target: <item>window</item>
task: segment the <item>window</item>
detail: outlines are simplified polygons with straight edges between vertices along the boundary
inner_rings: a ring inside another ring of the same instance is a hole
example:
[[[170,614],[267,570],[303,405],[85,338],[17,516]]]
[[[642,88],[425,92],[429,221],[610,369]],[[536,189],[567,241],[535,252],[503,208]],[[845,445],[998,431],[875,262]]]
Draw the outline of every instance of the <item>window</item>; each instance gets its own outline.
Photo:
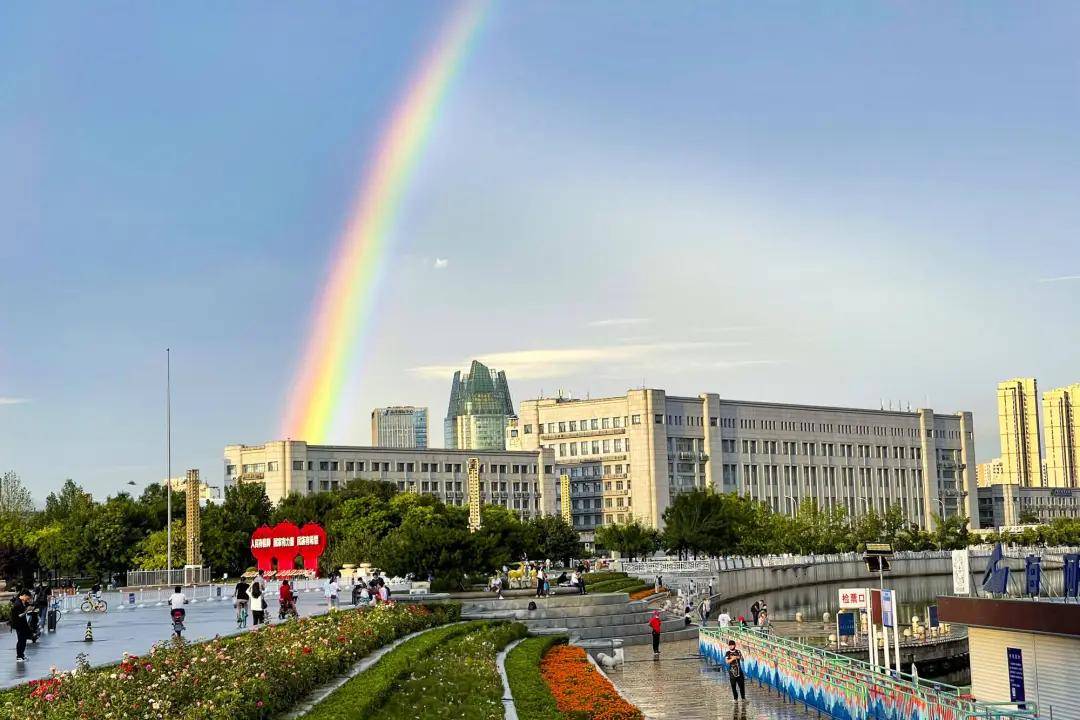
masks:
[[[524,431],[523,429],[524,434],[532,434],[532,425],[530,424],[525,424],[524,427]]]
[[[363,461],[357,461],[356,464],[356,470],[361,472],[364,471],[365,467],[365,462]]]
[[[323,471],[328,471],[329,469],[329,462],[327,461],[320,461],[319,465],[319,469]]]
[[[576,432],[578,424],[577,421],[569,421],[569,431],[574,432]]]
[[[280,466],[278,461],[274,461],[267,464],[267,470],[271,472],[275,472],[279,470]]]
[[[663,424],[664,422],[664,416],[661,414],[655,414],[654,417],[654,423],[657,424]]]
[[[614,451],[618,453],[618,452],[622,452],[622,439],[614,439]]]
[[[410,462],[406,463],[406,469],[409,473],[414,471],[414,464],[413,462]]]
[[[562,433],[566,432],[566,423],[564,422],[559,422],[558,425],[558,430],[561,434]]]
[[[335,472],[339,470],[339,462],[337,461],[331,461],[330,466],[331,471],[335,471]]]
[[[641,424],[641,417],[638,413],[638,415],[632,415],[631,418],[631,422],[633,425],[637,425]]]
[[[623,425],[623,418],[619,417],[615,417],[613,420],[613,428],[621,428]]]
[[[591,430],[595,430],[599,429],[598,424],[598,419],[594,418],[590,420],[590,428]]]
[[[355,469],[355,462],[353,461],[346,461],[345,466],[346,471],[349,472],[353,472]]]
[[[295,471],[302,471],[304,468],[304,461],[298,460],[294,460],[291,468]]]
[[[599,441],[592,441],[591,454],[600,454],[600,445]]]
[[[611,452],[610,445],[610,441],[606,439],[602,441],[603,445],[602,444],[603,452],[607,453]]]
[[[602,419],[602,429],[610,429],[611,425],[610,418],[606,417]]]

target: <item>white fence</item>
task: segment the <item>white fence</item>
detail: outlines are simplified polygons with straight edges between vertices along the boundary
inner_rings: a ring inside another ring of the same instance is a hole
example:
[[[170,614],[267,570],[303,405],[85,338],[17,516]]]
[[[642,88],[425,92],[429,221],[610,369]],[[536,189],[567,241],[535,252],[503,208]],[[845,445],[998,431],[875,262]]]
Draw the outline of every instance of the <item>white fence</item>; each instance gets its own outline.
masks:
[[[125,586],[130,587],[160,586],[193,585],[208,584],[212,582],[210,569],[205,567],[185,567],[171,570],[133,570],[126,573]]]

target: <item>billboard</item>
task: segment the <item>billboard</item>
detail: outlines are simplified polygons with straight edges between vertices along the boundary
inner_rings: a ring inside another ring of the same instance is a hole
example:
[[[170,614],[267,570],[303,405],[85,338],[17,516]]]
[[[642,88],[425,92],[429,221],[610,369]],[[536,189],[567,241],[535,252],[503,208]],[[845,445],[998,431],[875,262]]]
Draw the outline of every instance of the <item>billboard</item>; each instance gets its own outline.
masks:
[[[301,557],[304,569],[317,571],[319,558],[325,550],[327,543],[326,531],[317,523],[307,523],[302,528],[287,520],[272,527],[265,525],[259,527],[252,534],[250,541],[250,550],[256,560],[258,569],[267,572],[294,569],[296,557]]]

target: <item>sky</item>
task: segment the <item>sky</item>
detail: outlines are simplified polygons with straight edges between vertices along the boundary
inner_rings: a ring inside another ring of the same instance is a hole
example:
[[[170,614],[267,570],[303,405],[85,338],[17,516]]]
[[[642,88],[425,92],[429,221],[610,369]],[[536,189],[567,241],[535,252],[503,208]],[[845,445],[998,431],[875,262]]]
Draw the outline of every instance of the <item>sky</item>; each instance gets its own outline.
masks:
[[[1080,55],[1076,51],[1080,6],[1070,3],[521,2],[494,2],[440,109],[395,223],[372,322],[360,336],[332,442],[369,444],[371,408],[402,403],[429,406],[437,446],[453,370],[478,357],[507,372],[515,403],[561,390],[576,397],[616,394],[644,385],[683,395],[712,392],[731,399],[974,411],[978,459],[997,455],[996,382],[1014,376],[1036,376],[1043,389],[1080,381]],[[165,348],[172,348],[172,471],[196,467],[211,484],[222,481],[224,445],[276,440],[287,395],[302,356],[316,298],[387,117],[453,9],[450,2],[278,3],[45,3],[17,0],[0,6],[0,469],[17,471],[40,501],[70,477],[100,497],[165,477]]]

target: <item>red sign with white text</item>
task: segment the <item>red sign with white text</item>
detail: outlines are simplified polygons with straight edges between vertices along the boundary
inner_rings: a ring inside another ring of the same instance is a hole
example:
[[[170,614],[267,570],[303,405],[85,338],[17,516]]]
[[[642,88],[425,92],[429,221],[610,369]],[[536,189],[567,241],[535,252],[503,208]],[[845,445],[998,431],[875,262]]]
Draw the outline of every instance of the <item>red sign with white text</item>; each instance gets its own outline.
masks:
[[[264,525],[256,529],[253,533],[250,542],[251,553],[255,557],[258,569],[267,572],[293,569],[298,555],[302,558],[304,569],[317,571],[319,558],[326,548],[326,533],[322,527],[314,523],[307,523],[301,528],[288,520],[271,527]]]

